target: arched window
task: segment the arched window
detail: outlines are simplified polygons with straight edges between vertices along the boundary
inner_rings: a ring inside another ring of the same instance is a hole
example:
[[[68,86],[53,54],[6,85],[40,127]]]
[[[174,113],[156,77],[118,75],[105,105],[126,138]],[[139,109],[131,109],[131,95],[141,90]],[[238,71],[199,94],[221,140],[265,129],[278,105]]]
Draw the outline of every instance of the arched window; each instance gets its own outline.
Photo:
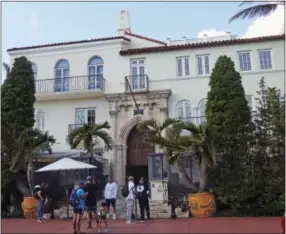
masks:
[[[203,99],[199,102],[198,107],[198,116],[201,117],[205,117],[206,115],[206,105],[207,99],[205,99],[207,98]]]
[[[44,110],[41,109],[37,111],[36,114],[36,128],[42,130],[45,128],[45,114]]]
[[[103,65],[104,63],[102,58],[98,56],[95,56],[91,58],[88,63],[88,89],[94,89],[103,88]]]
[[[180,119],[185,120],[189,120],[191,117],[191,103],[187,100],[182,100],[177,103],[176,108],[177,118]]]
[[[32,63],[32,69],[34,77],[34,80],[37,80],[37,67],[35,63]]]
[[[70,84],[69,80],[70,76],[69,71],[69,64],[67,60],[63,59],[60,59],[55,65],[54,71],[55,77],[55,92],[60,92],[69,91]]]

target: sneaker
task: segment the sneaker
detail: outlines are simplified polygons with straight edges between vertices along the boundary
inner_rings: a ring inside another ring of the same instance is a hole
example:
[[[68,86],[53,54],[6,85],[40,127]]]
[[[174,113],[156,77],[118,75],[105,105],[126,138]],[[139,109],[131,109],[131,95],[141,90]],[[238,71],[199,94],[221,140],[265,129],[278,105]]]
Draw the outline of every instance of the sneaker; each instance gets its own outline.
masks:
[[[127,224],[131,224],[131,220],[127,220],[126,223]]]
[[[141,220],[141,223],[144,223],[144,220]]]
[[[108,219],[110,218],[110,214],[108,212],[106,215],[107,220]]]
[[[38,219],[37,222],[42,223],[42,220],[40,219]]]
[[[114,212],[113,216],[113,220],[116,220],[116,214]]]

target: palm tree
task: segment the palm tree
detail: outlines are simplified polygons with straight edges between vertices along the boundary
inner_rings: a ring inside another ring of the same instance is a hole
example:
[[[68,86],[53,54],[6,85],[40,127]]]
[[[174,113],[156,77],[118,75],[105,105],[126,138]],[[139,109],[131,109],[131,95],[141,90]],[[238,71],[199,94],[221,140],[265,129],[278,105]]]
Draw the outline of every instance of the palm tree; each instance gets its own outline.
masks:
[[[6,72],[7,75],[10,71],[10,66],[6,63],[3,62],[2,64]]]
[[[213,145],[211,133],[210,129],[206,125],[201,125],[197,126],[191,122],[187,122],[181,121],[181,122],[174,124],[173,128],[178,130],[176,131],[186,130],[191,133],[185,136],[181,136],[182,140],[182,146],[186,152],[190,152],[191,155],[195,157],[200,167],[200,178],[198,192],[203,192],[206,190],[208,183],[208,168],[216,166],[216,158],[215,149]]]
[[[165,150],[165,151],[169,164],[176,164],[178,167],[178,173],[181,181],[184,186],[190,189],[194,192],[201,192],[205,190],[207,185],[207,168],[216,165],[214,148],[212,144],[211,136],[209,128],[201,125],[197,126],[190,122],[186,122],[169,119],[160,125],[156,120],[149,120],[141,122],[138,126],[138,129],[146,134],[145,140],[158,145]],[[181,162],[181,154],[187,152],[196,158],[200,166],[200,183],[199,188],[193,183],[192,179],[187,175],[186,171]],[[186,135],[182,135],[182,129],[188,130],[191,134]],[[161,133],[165,130],[165,136]]]
[[[234,15],[230,18],[229,22],[231,22],[238,19],[246,19],[244,18],[252,19],[256,17],[264,17],[269,15],[273,12],[276,11],[279,6],[285,6],[285,0],[281,1],[282,0],[276,0],[275,2],[260,4],[253,6],[247,8],[240,11]],[[256,2],[254,1],[244,1],[238,6],[241,6],[247,4],[252,4]]]
[[[185,148],[182,145],[186,144],[185,137],[181,135],[181,130],[176,129],[171,127],[175,124],[180,122],[179,120],[169,119],[161,123],[153,119],[140,122],[137,126],[138,130],[144,134],[145,141],[160,146],[160,148],[164,149],[167,159],[169,164],[176,164],[178,167],[178,174],[183,185],[195,192],[197,189],[196,185],[193,183],[191,178],[187,174],[181,162],[181,154],[185,152]]]
[[[84,148],[91,157],[93,156],[94,149],[95,145],[99,143],[99,139],[100,139],[104,142],[106,150],[107,149],[108,150],[112,149],[112,141],[113,143],[111,136],[104,130],[110,130],[111,127],[107,121],[103,122],[105,123],[99,124],[84,124],[80,127],[75,129],[68,134],[67,139],[68,144],[70,145],[72,149],[78,148],[82,143]]]

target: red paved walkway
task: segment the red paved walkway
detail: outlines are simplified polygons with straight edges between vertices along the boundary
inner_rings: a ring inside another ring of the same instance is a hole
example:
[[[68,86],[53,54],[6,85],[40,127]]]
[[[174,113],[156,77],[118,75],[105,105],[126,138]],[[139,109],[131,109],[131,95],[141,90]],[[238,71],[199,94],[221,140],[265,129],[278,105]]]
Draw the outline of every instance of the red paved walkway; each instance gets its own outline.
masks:
[[[199,218],[183,219],[169,220],[171,219],[154,220],[150,223],[138,223],[130,225],[126,225],[123,220],[109,221],[109,231],[112,233],[198,233],[252,233],[256,233],[260,234],[267,233],[277,234],[280,233],[280,226],[281,218],[269,218]],[[46,220],[42,223],[37,223],[36,220],[14,219],[2,219],[2,233],[72,233],[71,220]],[[86,231],[87,222],[83,219],[82,224],[82,231]],[[94,233],[97,231],[94,229],[89,233]]]

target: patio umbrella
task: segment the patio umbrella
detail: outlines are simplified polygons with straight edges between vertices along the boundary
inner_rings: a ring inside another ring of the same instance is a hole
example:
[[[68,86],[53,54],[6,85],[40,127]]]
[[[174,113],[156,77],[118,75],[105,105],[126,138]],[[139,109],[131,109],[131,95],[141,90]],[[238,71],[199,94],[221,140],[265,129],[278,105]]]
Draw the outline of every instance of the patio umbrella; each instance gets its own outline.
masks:
[[[40,169],[35,172],[57,171],[65,171],[72,170],[89,169],[93,169],[97,168],[96,166],[85,163],[71,159],[72,158],[63,158]],[[67,204],[67,218],[69,215],[69,210],[68,201]],[[68,200],[68,191],[66,188],[66,194]]]
[[[96,166],[85,163],[68,158],[64,158],[57,161],[42,168],[37,170],[36,172],[54,171],[69,170],[89,169],[91,169],[97,168]]]

